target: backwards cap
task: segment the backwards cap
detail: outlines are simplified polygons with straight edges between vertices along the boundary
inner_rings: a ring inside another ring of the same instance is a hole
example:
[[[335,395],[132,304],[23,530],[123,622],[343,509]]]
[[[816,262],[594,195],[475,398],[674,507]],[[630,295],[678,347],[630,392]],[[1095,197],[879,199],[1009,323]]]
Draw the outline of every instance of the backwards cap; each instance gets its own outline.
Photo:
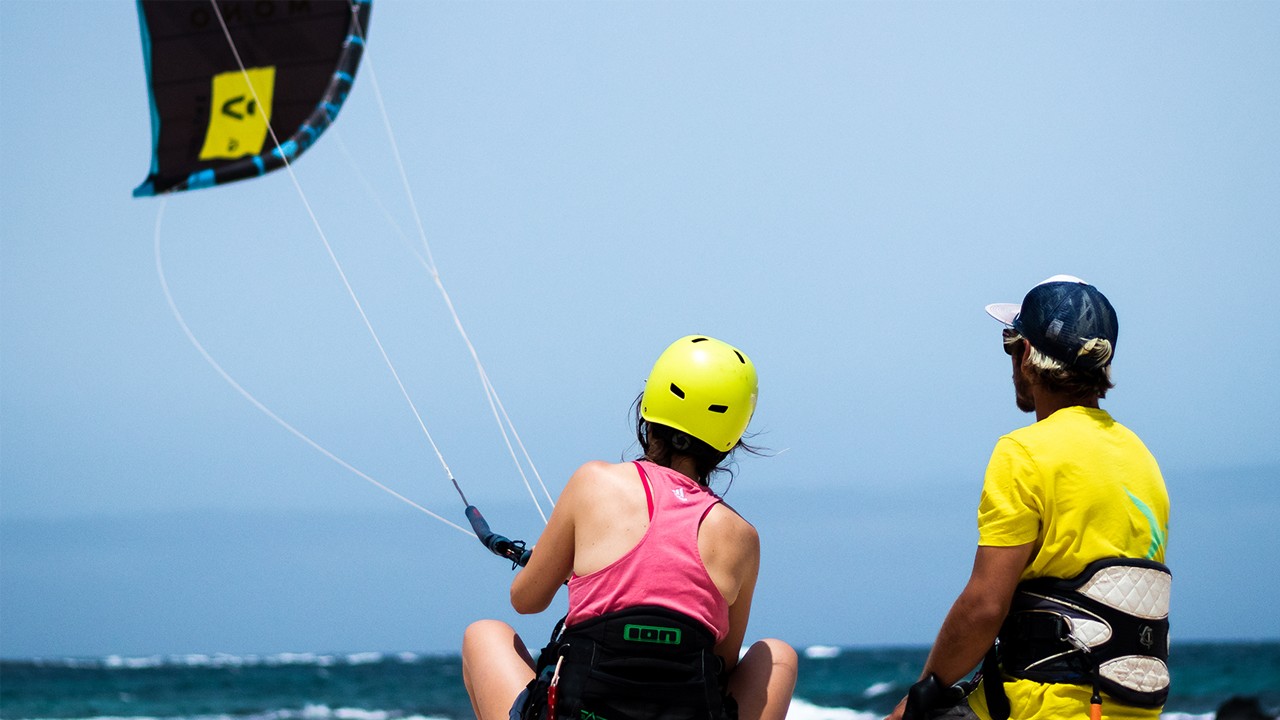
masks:
[[[1039,283],[1027,293],[1021,305],[1002,303],[988,305],[985,310],[992,317],[1017,331],[1038,350],[1072,368],[1088,370],[1103,367],[1110,363],[1118,337],[1118,319],[1112,305],[1098,289],[1075,276],[1056,275]],[[1110,342],[1113,351],[1102,360],[1088,361],[1079,354],[1090,339],[1104,339]]]

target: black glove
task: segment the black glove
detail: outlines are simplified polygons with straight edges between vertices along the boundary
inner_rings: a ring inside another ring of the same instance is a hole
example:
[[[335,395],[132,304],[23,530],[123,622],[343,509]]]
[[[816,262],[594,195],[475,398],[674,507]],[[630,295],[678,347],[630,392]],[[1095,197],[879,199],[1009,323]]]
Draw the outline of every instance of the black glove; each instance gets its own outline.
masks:
[[[935,674],[930,673],[927,677],[912,685],[908,692],[907,701],[903,716],[904,720],[927,720],[939,712],[957,705],[963,702],[968,693],[965,687],[961,685],[944,686]]]

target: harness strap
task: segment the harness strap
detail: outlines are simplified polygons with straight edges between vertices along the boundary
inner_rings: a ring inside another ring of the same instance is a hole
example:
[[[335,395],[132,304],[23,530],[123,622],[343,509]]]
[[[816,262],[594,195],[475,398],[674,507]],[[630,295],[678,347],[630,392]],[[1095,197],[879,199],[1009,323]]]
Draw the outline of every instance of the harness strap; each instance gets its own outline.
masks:
[[[1002,675],[1000,670],[998,646],[994,646],[987,652],[982,664],[981,673],[984,680],[983,687],[984,695],[992,720],[1007,720],[1011,713],[1011,707],[1007,696],[1003,688]]]
[[[1090,563],[1080,575],[1070,579],[1041,578],[1020,583],[998,641],[984,659],[985,695],[994,720],[1006,720],[1010,711],[1001,680],[1005,675],[1038,682],[1082,685],[1093,688],[1098,708],[1101,702],[1100,690],[1128,705],[1147,708],[1161,708],[1168,696],[1168,611],[1170,571],[1163,564],[1141,559],[1111,558]]]
[[[701,623],[678,612],[658,607],[636,607],[586,620],[556,633],[540,654],[536,678],[527,686],[526,698],[518,716],[523,720],[544,720],[591,717],[624,720],[628,718],[654,718],[660,720],[720,720],[736,717],[736,704],[723,693],[723,662],[714,653],[715,636]]]

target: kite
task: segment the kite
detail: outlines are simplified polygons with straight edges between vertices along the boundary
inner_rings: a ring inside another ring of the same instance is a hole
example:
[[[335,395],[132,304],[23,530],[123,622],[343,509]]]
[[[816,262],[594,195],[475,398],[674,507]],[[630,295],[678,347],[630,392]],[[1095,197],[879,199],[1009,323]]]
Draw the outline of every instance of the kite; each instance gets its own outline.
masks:
[[[203,188],[266,174],[296,160],[335,119],[350,90],[362,53],[373,0],[141,0],[138,4],[151,107],[153,156],[148,178],[132,192],[135,198]]]

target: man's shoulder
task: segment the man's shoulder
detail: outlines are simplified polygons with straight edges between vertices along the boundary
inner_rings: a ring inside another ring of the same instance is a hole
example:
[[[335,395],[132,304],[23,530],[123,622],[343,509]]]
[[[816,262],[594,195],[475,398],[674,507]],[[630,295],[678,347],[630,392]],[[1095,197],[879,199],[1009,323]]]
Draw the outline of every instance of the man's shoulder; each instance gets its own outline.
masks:
[[[1005,433],[1002,437],[1026,445],[1068,437],[1118,435],[1140,441],[1134,432],[1113,418],[1106,410],[1081,406],[1072,406],[1057,411],[1048,417],[1041,420]]]

